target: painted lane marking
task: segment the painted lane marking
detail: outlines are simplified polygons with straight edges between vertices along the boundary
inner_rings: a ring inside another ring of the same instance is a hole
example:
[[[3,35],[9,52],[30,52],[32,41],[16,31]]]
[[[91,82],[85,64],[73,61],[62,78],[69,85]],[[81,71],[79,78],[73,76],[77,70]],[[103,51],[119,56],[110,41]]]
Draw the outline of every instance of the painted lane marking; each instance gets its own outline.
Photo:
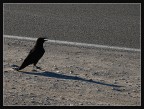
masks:
[[[101,48],[110,49],[121,50],[132,51],[136,51],[140,52],[142,50],[140,49],[128,48],[124,47],[110,46],[105,45],[91,44],[84,43],[72,42],[65,41],[55,40],[49,40],[49,38],[47,42],[50,43],[62,44],[69,45],[79,46],[90,47]],[[24,37],[16,36],[6,35],[2,35],[6,38],[11,38],[15,39],[30,40],[35,41],[38,39],[36,38]]]

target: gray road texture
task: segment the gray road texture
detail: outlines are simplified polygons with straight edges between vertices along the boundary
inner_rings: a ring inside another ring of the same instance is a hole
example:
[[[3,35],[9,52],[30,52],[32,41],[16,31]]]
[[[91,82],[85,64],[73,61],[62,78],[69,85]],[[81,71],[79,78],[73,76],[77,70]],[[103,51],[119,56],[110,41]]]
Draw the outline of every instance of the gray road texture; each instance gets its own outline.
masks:
[[[4,34],[9,35],[14,35],[28,37],[41,37],[43,36],[52,39],[67,41],[97,44],[125,47],[134,48],[140,48],[140,4],[4,4]]]

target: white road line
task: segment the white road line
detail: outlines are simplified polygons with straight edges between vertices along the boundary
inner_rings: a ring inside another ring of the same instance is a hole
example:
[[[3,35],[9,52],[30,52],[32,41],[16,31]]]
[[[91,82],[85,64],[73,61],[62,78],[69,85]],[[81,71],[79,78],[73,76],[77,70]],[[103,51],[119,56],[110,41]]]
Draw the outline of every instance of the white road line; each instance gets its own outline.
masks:
[[[49,40],[46,42],[51,43],[63,44],[70,45],[79,46],[90,47],[101,48],[110,49],[121,50],[132,51],[136,51],[140,52],[141,50],[141,49],[127,48],[123,47],[109,46],[105,45],[91,44],[84,43],[72,42],[65,41],[53,40]],[[21,39],[27,40],[31,40],[35,41],[37,38],[24,37],[16,36],[6,35],[2,35],[6,38]]]

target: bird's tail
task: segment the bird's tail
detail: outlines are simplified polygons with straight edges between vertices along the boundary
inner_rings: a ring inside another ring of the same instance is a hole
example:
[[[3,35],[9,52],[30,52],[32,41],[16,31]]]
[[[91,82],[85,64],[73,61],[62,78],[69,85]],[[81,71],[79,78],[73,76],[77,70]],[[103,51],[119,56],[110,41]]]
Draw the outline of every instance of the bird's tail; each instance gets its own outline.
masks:
[[[17,69],[20,70],[24,69],[27,65],[23,64]]]

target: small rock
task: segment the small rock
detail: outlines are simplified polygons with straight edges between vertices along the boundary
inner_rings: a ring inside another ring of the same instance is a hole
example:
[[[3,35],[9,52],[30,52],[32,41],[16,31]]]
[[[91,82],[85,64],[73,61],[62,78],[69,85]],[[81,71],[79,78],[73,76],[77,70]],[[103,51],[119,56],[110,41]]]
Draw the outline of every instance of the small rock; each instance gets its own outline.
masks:
[[[122,91],[118,88],[116,87],[113,87],[112,90],[118,91]]]
[[[101,80],[99,81],[104,82],[104,80]]]
[[[83,103],[79,103],[79,105],[83,105]]]
[[[56,65],[53,66],[56,67]]]
[[[14,81],[17,82],[17,80]]]
[[[24,96],[24,94],[20,94],[19,96]]]
[[[72,67],[76,65],[71,65],[68,67]]]
[[[60,98],[63,100],[65,100],[65,98],[63,97]]]
[[[79,87],[79,85],[76,85],[76,87]]]
[[[13,93],[11,96],[15,96]]]
[[[118,84],[119,83],[115,81],[114,84]]]
[[[26,80],[31,79],[31,77],[27,77],[29,78],[26,78]]]
[[[96,90],[99,92],[102,90],[98,89]]]
[[[75,71],[70,71],[70,75],[71,74]]]
[[[57,66],[56,68],[55,66],[54,70],[58,70]]]
[[[13,104],[19,104],[17,102]]]
[[[3,72],[7,72],[9,71],[5,71]]]
[[[56,71],[58,73],[61,71]]]
[[[121,80],[125,80],[125,78],[121,78]]]
[[[31,103],[35,103],[35,101],[31,101]]]
[[[85,74],[85,76],[88,76],[88,74]]]
[[[34,98],[31,98],[31,100],[34,100]]]
[[[137,90],[133,90],[133,92],[137,92]]]
[[[70,106],[75,106],[72,104],[70,104]]]

